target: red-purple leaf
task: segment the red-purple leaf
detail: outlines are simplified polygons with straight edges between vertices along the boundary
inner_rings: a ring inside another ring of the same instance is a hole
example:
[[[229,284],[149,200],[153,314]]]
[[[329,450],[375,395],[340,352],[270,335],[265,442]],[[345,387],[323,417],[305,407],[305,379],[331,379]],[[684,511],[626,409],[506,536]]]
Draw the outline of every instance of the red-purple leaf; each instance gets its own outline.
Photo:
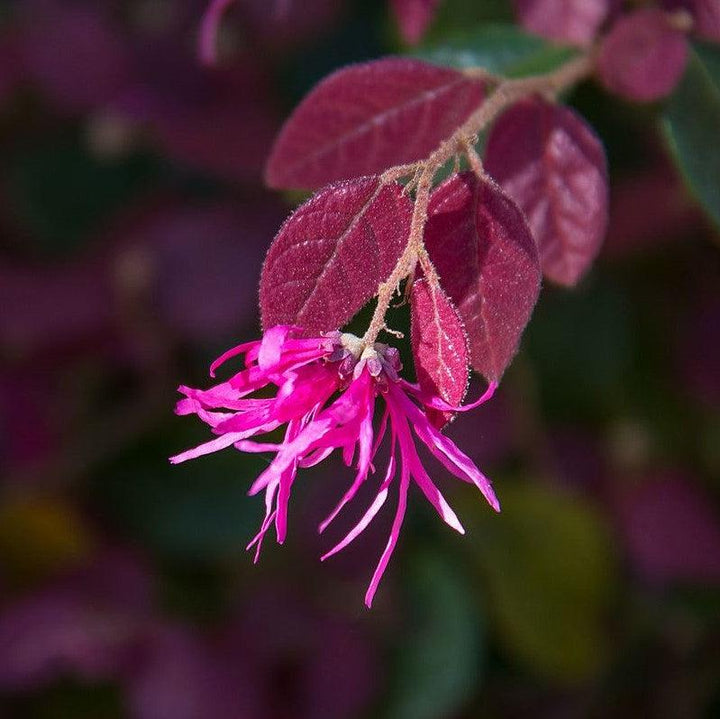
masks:
[[[390,4],[397,21],[402,39],[407,43],[413,45],[419,43],[433,19],[440,0],[390,0]]]
[[[411,294],[411,332],[413,356],[418,382],[424,390],[441,398],[451,405],[459,405],[465,396],[469,375],[469,359],[467,335],[463,323],[453,305],[440,287],[431,285],[426,278],[413,283]],[[452,413],[432,410],[431,422],[441,429],[452,417]]]
[[[438,67],[414,59],[388,58],[342,69],[331,75],[314,88],[292,114],[279,134],[266,168],[266,178],[269,185],[276,188],[317,187],[329,182],[379,172],[393,165],[407,163],[424,158],[458,127],[482,101],[483,85],[452,69]]]
[[[688,58],[688,45],[684,34],[670,25],[664,12],[657,8],[643,8],[620,18],[602,42],[598,58],[599,77],[607,89],[631,100],[646,102],[660,99],[670,94],[682,76]]]
[[[610,0],[515,0],[515,8],[521,24],[530,32],[553,40],[585,46],[591,43],[608,14],[610,7]]]
[[[432,260],[440,275],[442,285],[456,306],[468,333],[472,367],[490,381],[498,381],[515,353],[523,330],[529,319],[539,292],[541,276],[536,246],[521,211],[494,183],[480,180],[471,172],[452,176],[437,188],[431,196],[425,241]]]
[[[599,251],[606,229],[608,213],[608,186],[605,156],[601,142],[582,118],[570,109],[536,100],[528,100],[516,104],[501,116],[491,131],[486,150],[485,167],[524,212],[539,248],[543,272],[547,278],[564,285],[573,286],[587,270]]]
[[[326,331],[340,328],[376,293],[377,287],[391,272],[405,245],[409,232],[413,204],[397,182],[383,185],[378,177],[373,176],[336,184],[323,189],[295,211],[283,225],[271,245],[262,271],[260,287],[260,302],[263,328],[279,324],[296,324],[309,331]]]

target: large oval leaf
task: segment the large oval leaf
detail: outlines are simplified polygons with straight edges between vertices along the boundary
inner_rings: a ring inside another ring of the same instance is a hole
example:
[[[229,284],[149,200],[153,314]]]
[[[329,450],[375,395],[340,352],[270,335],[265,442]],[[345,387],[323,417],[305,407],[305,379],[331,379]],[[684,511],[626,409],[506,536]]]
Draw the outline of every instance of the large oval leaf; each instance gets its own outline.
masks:
[[[269,185],[278,188],[314,188],[333,181],[379,172],[393,165],[407,163],[424,158],[458,127],[481,102],[483,95],[483,84],[454,70],[434,66],[415,59],[388,58],[341,69],[321,82],[294,111],[279,134],[267,165],[266,178]]]
[[[693,192],[716,223],[720,226],[720,147],[717,142],[718,130],[720,126],[720,50],[714,45],[698,44],[691,56],[685,75],[667,106],[664,115],[664,127],[676,161],[690,185]]]
[[[608,213],[608,187],[605,157],[602,144],[582,118],[570,109],[533,99],[518,103],[501,116],[491,131],[486,150],[485,167],[524,211],[539,248],[543,274],[557,283],[570,286],[575,284],[587,270],[599,251],[606,230]]]
[[[510,199],[494,183],[479,180],[472,172],[452,176],[432,193],[425,233],[426,246],[440,275],[442,285],[455,304],[468,332],[472,367],[490,381],[498,381],[517,349],[522,332],[528,321],[539,292],[541,278],[537,249],[522,213]]]
[[[390,274],[403,249],[408,236],[413,205],[398,183],[383,184],[378,177],[368,177],[329,186],[322,190],[295,211],[282,226],[269,249],[261,275],[260,303],[263,328],[279,324],[296,324],[309,331],[326,331],[340,328],[376,293],[378,285]]]
[[[426,278],[413,283],[411,298],[411,335],[413,355],[418,382],[424,390],[441,398],[451,405],[459,405],[465,396],[469,375],[469,359],[467,335],[463,323],[451,302],[440,287],[432,284]],[[451,418],[452,414],[430,410],[431,421],[441,429]]]

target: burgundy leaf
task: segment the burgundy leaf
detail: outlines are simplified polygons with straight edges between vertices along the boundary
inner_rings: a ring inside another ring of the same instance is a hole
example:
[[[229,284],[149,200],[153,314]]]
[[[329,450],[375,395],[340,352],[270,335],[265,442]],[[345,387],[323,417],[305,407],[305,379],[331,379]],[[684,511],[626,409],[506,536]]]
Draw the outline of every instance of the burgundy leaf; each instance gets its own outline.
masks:
[[[424,390],[443,399],[451,405],[459,405],[465,396],[469,374],[468,340],[464,325],[452,303],[439,286],[433,286],[426,278],[413,283],[411,297],[411,331],[413,356],[418,382]],[[431,419],[436,426],[441,428],[451,419],[452,413],[433,411]]]
[[[317,187],[329,182],[379,172],[393,165],[407,163],[424,158],[460,125],[482,101],[483,85],[452,69],[437,67],[414,59],[388,58],[342,69],[322,81],[295,110],[279,134],[266,168],[266,178],[269,185],[277,188],[300,187]]]
[[[517,206],[492,182],[480,180],[474,174],[467,172],[450,177],[434,191],[430,200],[428,220],[425,231],[425,241],[432,260],[440,275],[442,285],[456,306],[468,332],[472,367],[490,381],[498,381],[515,353],[523,330],[528,321],[539,292],[541,278],[537,249],[524,218]]]
[[[392,9],[397,21],[402,39],[407,43],[413,45],[419,43],[433,19],[440,0],[390,0]]]
[[[608,14],[611,6],[610,0],[515,0],[516,12],[522,25],[529,31],[549,39],[584,46],[591,43]]]
[[[382,185],[379,177],[373,176],[336,184],[325,188],[296,210],[284,224],[271,245],[261,274],[260,301],[263,327],[267,328],[277,324],[294,323],[310,331],[325,331],[340,328],[376,293],[377,287],[391,272],[405,245],[409,232],[412,203],[398,183]]]
[[[525,214],[539,248],[543,274],[557,283],[570,286],[575,284],[589,267],[599,251],[607,226],[608,186],[605,156],[601,142],[581,117],[569,109],[536,100],[526,100],[515,105],[502,115],[493,128],[488,141],[485,160],[486,169],[518,204]]]
[[[660,99],[670,94],[682,76],[688,56],[688,45],[684,34],[670,25],[664,12],[657,8],[643,8],[620,18],[603,41],[598,58],[599,78],[608,89],[628,99],[647,102]]]

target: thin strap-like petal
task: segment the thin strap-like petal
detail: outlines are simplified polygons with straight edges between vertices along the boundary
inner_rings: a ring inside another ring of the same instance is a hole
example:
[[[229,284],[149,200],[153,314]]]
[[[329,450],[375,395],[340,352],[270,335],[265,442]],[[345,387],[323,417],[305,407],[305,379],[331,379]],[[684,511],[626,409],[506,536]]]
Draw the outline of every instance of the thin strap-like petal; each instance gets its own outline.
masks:
[[[391,386],[389,390],[392,401],[396,402],[409,419],[412,426],[419,439],[423,442],[430,451],[451,473],[460,478],[475,484],[495,511],[500,511],[500,506],[489,480],[477,467],[454,443],[451,439],[444,435],[431,424],[427,417],[405,394],[398,386]]]
[[[388,541],[375,570],[365,596],[365,603],[368,608],[371,608],[373,599],[380,581],[385,571],[397,543],[407,507],[407,496],[410,478],[408,469],[403,461],[399,491],[398,505]]]
[[[498,383],[494,381],[490,382],[486,390],[478,399],[473,402],[461,405],[452,405],[446,402],[437,395],[430,395],[422,390],[418,385],[400,379],[398,383],[404,389],[417,397],[420,402],[427,407],[442,411],[457,412],[465,412],[473,409],[485,403],[491,399],[498,387]]]
[[[230,446],[237,441],[243,439],[243,432],[225,434],[191,449],[174,456],[169,460],[172,464],[176,464],[208,454]]]
[[[385,477],[380,487],[376,496],[368,509],[360,520],[338,544],[320,558],[322,561],[337,553],[346,547],[364,531],[384,504],[387,498],[390,485],[394,479],[396,462],[395,455],[395,442],[393,441],[391,449],[390,456]]]
[[[210,376],[214,378],[216,369],[233,357],[246,352],[250,349],[260,344],[258,340],[254,340],[237,346],[228,350],[217,358],[210,366]]]
[[[443,521],[460,534],[464,535],[465,531],[457,516],[438,488],[433,482],[423,466],[414,444],[407,421],[399,412],[393,411],[393,425],[397,427],[397,432],[400,445],[401,455],[408,465],[410,472],[416,483]]]

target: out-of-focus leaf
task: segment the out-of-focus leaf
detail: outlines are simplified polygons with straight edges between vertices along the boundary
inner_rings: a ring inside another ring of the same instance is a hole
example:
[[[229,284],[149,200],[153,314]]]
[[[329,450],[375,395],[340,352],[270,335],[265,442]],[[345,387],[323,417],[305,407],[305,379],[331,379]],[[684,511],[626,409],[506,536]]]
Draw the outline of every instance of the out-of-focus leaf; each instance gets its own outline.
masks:
[[[720,519],[713,510],[713,502],[695,482],[679,473],[665,472],[632,489],[622,500],[619,516],[630,560],[638,573],[651,581],[707,583],[720,586]]]
[[[402,39],[408,44],[413,45],[420,41],[430,23],[432,22],[439,0],[390,0],[390,4],[397,21]]]
[[[564,683],[572,683],[589,679],[601,671],[611,642],[604,621],[613,593],[616,580],[615,567],[605,526],[591,506],[535,485],[504,486],[501,493],[504,512],[498,517],[481,520],[481,538],[477,546],[477,557],[486,575],[498,636],[507,654],[520,661],[537,673]]]
[[[415,59],[403,58],[387,58],[341,69],[325,79],[308,94],[286,122],[277,139],[267,164],[266,178],[269,185],[276,188],[318,187],[330,182],[379,172],[392,166],[422,159],[459,126],[482,101],[483,83],[450,69],[437,67]]]
[[[23,574],[39,574],[73,566],[87,557],[94,545],[89,530],[76,507],[61,499],[45,499],[5,501],[0,509],[0,560],[5,567]]]
[[[426,550],[416,555],[409,568],[407,603],[414,619],[403,638],[397,661],[397,676],[385,716],[392,719],[438,719],[454,715],[477,690],[481,679],[484,649],[484,627],[477,610],[472,588],[468,586],[460,573],[447,558],[436,552]]]
[[[557,420],[576,422],[582,416],[598,420],[615,411],[623,396],[623,388],[637,351],[632,326],[633,319],[628,298],[614,285],[594,283],[573,293],[545,292],[527,331],[525,347],[539,381],[541,401],[545,412]]]
[[[660,99],[671,93],[683,74],[688,54],[688,44],[683,32],[671,26],[666,14],[660,8],[642,8],[620,18],[602,41],[598,58],[599,77],[608,89],[631,100],[646,102]]]
[[[69,250],[75,249],[107,216],[127,203],[133,195],[145,187],[154,175],[153,163],[146,158],[134,157],[121,162],[103,163],[92,158],[76,139],[54,137],[13,158],[6,176],[12,208],[24,225],[35,235],[44,248],[53,253],[67,255]]]
[[[333,185],[324,189],[295,211],[280,229],[271,246],[263,267],[260,285],[260,302],[263,327],[268,328],[278,324],[295,324],[309,331],[326,331],[341,328],[375,293],[378,286],[391,272],[405,245],[409,232],[413,205],[398,183],[382,185],[378,177],[369,177]]]
[[[124,41],[120,25],[111,21],[102,3],[71,4],[63,3],[45,3],[40,12],[38,7],[25,18],[28,27],[22,31],[19,43],[26,75],[35,83],[55,106],[63,111],[75,113],[90,110],[110,101],[132,81],[132,63],[129,44]]]
[[[467,172],[453,176],[436,189],[431,197],[425,234],[426,246],[439,273],[443,287],[455,304],[468,333],[472,367],[490,381],[498,381],[517,349],[522,332],[527,323],[539,293],[540,274],[536,247],[523,216],[515,204],[493,183],[479,180],[473,173]]]
[[[153,456],[158,462],[122,465],[99,482],[97,490],[109,513],[140,541],[170,556],[197,560],[241,553],[256,531],[256,523],[261,519],[262,509],[247,494],[247,489],[263,467],[262,460],[231,452],[211,456],[182,466],[172,467],[164,462],[162,450],[156,449]]]
[[[151,584],[143,568],[129,556],[116,552],[109,552],[99,556],[94,563],[57,579],[37,592],[17,598],[5,606],[0,619],[0,686],[4,690],[25,690],[49,684],[64,676],[78,677],[88,682],[115,678],[136,650],[139,636],[147,616],[152,594]]]
[[[572,43],[583,46],[590,44],[610,11],[610,0],[514,0],[514,4],[521,23],[528,31],[553,40]]]
[[[431,394],[439,396],[451,405],[459,405],[464,397],[468,386],[469,365],[468,342],[465,328],[454,307],[440,287],[434,287],[424,279],[413,283],[411,299],[411,331],[413,354],[417,378],[420,386]],[[453,414],[432,410],[433,423],[440,427],[444,426]]]
[[[665,109],[663,123],[665,132],[676,161],[694,194],[714,221],[720,225],[720,146],[717,141],[720,124],[720,51],[716,46],[697,44],[691,56],[684,76]]]
[[[576,51],[574,48],[553,45],[538,37],[527,34],[513,25],[482,25],[471,30],[455,33],[425,45],[415,53],[420,57],[436,64],[460,68],[481,67],[491,72],[511,77],[536,74],[550,71],[570,59]]]
[[[543,274],[557,283],[568,285],[576,284],[595,258],[605,235],[608,213],[608,183],[604,149],[599,139],[583,119],[570,109],[537,100],[527,100],[515,104],[498,119],[488,139],[485,160],[486,168],[524,212],[539,248]]]
[[[714,0],[694,0],[693,6],[696,24],[696,30],[700,36],[716,42],[720,41],[720,5]]]

